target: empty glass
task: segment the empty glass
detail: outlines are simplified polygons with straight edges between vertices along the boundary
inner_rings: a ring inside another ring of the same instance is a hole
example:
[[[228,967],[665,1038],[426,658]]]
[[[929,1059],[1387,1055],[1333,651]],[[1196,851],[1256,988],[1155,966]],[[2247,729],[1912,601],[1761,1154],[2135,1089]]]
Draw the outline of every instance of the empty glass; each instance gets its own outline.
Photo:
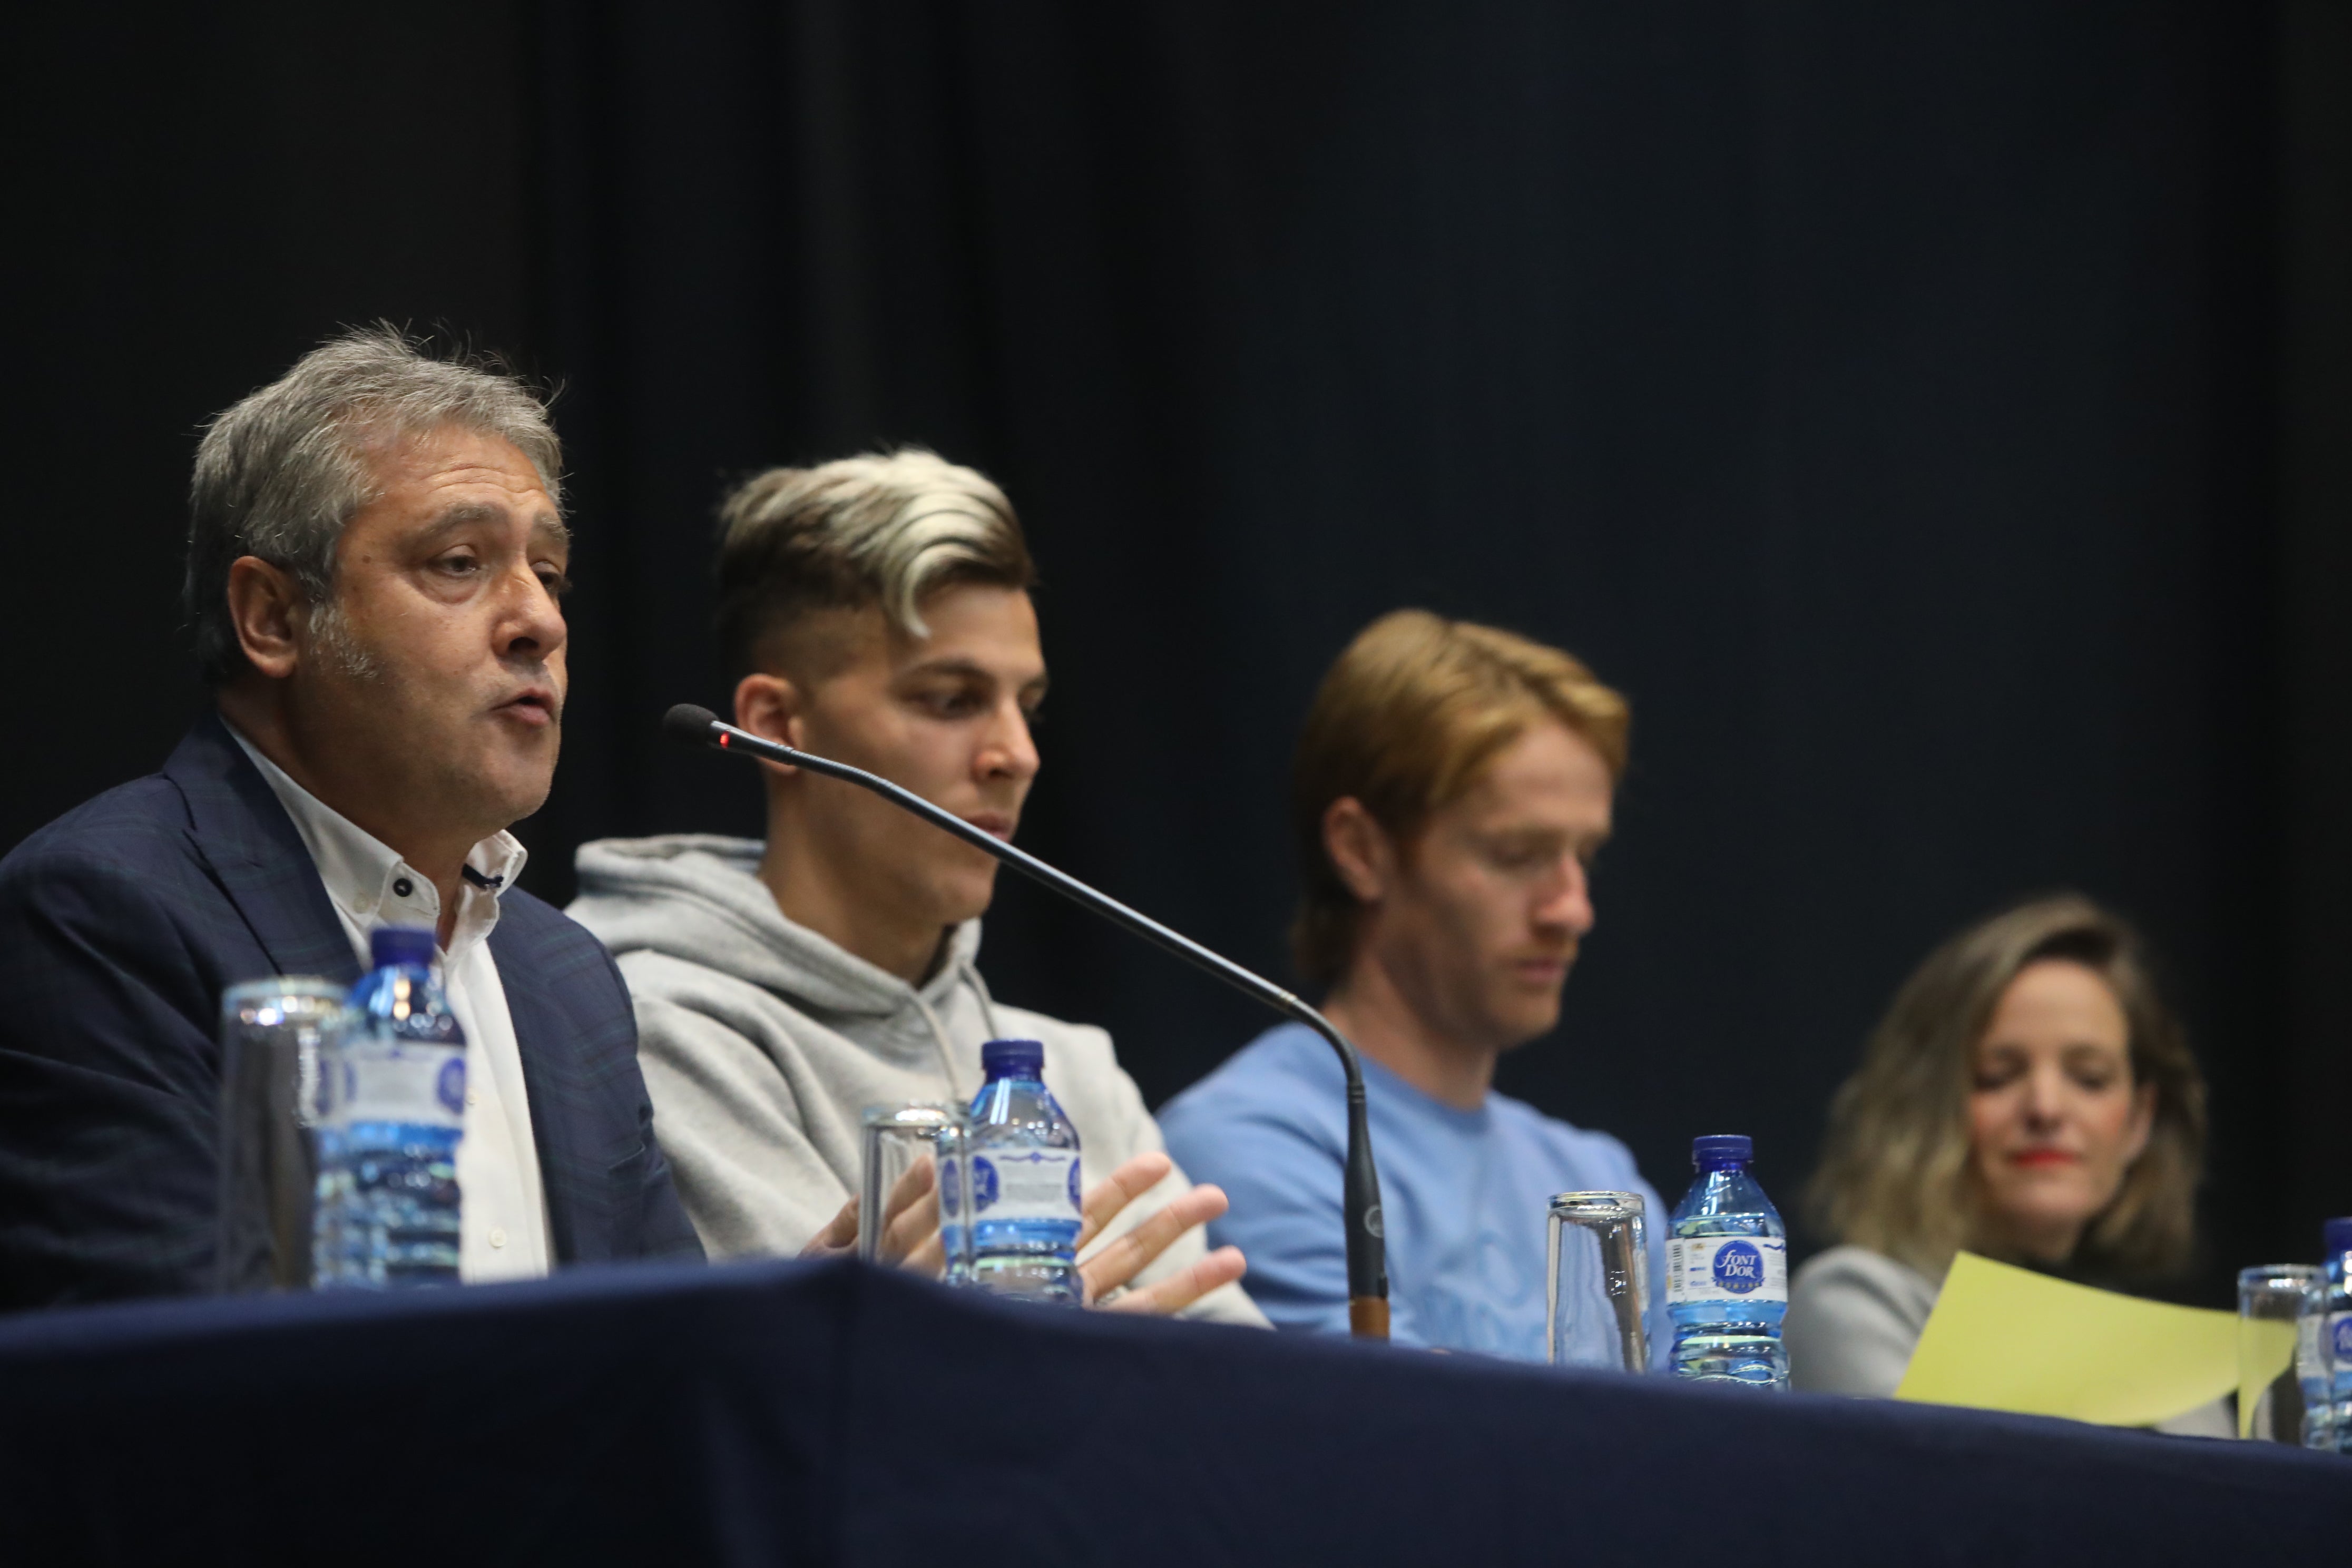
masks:
[[[1580,1192],[1554,1195],[1549,1206],[1547,1359],[1554,1364],[1600,1367],[1638,1373],[1649,1367],[1644,1314],[1648,1302],[1644,1202],[1640,1194],[1619,1192]]]
[[[323,978],[281,976],[232,986],[222,996],[220,1034],[222,1070],[215,1285],[222,1293],[310,1289],[312,1283],[312,1226],[318,1160],[315,1130],[320,1053],[347,1025],[346,987]]]
[[[925,1163],[935,1168],[940,1235],[944,1253],[943,1277],[949,1284],[967,1284],[971,1278],[971,1234],[963,1214],[963,1195],[969,1189],[969,1115],[963,1108],[949,1102],[917,1101],[896,1107],[869,1107],[864,1112],[857,1254],[868,1263],[896,1262],[883,1257],[883,1226],[891,1193],[910,1170]]]
[[[2315,1264],[2274,1264],[2244,1268],[2238,1275],[2240,1393],[2239,1434],[2257,1440],[2297,1444],[2303,1440],[2305,1402],[2291,1346],[2307,1296],[2323,1276]],[[2281,1350],[2288,1351],[2282,1366]]]

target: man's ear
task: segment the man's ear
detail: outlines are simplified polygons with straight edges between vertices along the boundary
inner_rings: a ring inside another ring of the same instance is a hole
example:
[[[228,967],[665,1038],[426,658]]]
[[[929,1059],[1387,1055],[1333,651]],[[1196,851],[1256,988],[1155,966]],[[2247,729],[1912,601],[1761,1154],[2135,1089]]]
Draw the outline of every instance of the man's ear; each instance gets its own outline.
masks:
[[[1397,848],[1387,832],[1356,797],[1343,796],[1328,806],[1322,823],[1325,849],[1342,883],[1360,902],[1378,902],[1393,887],[1398,868]]]
[[[229,568],[226,595],[228,610],[245,657],[258,673],[276,680],[291,676],[300,661],[295,629],[304,611],[304,596],[290,574],[253,555],[238,557]]]
[[[804,721],[804,699],[798,686],[783,676],[767,673],[752,673],[741,679],[734,692],[734,721],[738,727],[761,737],[798,748],[803,744]],[[772,762],[765,764],[787,775],[797,771]]]

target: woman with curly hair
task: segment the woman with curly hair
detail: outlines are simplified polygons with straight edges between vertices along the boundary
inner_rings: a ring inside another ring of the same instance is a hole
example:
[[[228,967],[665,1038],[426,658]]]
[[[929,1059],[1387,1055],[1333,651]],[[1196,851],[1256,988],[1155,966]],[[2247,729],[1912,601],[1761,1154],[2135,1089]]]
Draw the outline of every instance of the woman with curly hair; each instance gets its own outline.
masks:
[[[2122,920],[2071,894],[2027,902],[1964,931],[1937,948],[1904,984],[1833,1104],[1825,1153],[1810,1194],[1818,1222],[1841,1243],[1809,1262],[1794,1279],[1785,1330],[1795,1387],[1814,1391],[1888,1396],[1900,1382],[1955,1252],[1963,1249],[2101,1286],[2132,1289],[2180,1272],[2190,1259],[2206,1126],[2204,1083],[2177,1021],[2158,998],[2139,938]]]

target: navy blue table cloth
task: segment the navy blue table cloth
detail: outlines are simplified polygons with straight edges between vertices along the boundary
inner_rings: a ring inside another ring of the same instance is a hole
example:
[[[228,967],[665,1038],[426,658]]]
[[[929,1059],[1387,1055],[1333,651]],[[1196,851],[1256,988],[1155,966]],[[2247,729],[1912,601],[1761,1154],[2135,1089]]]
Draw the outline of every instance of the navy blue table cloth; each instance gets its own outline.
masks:
[[[2352,1562],[2352,1461],[2263,1446],[2175,1439],[2024,1418],[1856,1401],[1765,1396],[1223,1328],[1017,1307],[841,1264],[588,1269],[541,1283],[411,1295],[165,1302],[0,1320],[0,1563],[1317,1563],[1971,1564]]]

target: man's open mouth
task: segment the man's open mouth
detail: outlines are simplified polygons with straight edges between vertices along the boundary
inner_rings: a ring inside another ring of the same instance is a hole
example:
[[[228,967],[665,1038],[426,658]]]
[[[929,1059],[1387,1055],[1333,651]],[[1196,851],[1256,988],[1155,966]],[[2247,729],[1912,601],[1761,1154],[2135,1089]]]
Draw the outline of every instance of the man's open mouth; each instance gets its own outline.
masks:
[[[551,690],[541,688],[532,688],[520,693],[495,706],[492,711],[534,726],[552,723],[559,716],[558,705]]]

